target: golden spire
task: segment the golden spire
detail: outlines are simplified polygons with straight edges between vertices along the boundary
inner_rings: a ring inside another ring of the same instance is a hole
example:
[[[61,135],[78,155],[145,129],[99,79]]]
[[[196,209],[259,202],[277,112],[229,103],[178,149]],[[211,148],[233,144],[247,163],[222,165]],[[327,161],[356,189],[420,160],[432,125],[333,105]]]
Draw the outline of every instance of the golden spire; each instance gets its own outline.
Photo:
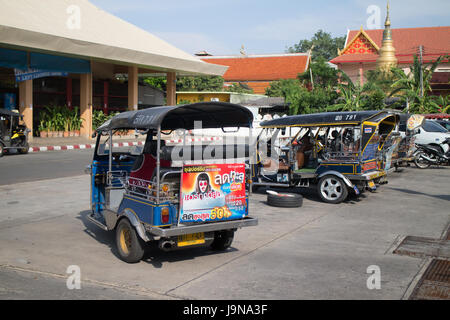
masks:
[[[393,46],[393,42],[392,38],[391,27],[390,29],[391,24],[389,16],[389,0],[387,6],[387,13],[385,23],[385,28],[383,34],[382,46],[379,51],[379,57],[377,60],[377,67],[385,71],[390,71],[390,67],[395,67],[397,64],[397,59],[395,56],[395,49]]]

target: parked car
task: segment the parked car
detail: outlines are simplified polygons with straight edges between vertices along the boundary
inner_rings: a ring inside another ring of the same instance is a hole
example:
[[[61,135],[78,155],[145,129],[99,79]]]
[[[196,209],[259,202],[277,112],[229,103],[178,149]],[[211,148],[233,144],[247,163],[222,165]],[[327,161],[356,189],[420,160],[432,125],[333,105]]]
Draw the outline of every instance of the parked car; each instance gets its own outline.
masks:
[[[449,131],[450,131],[450,121],[446,120],[442,120],[441,119],[437,120],[433,120],[442,126]]]
[[[443,143],[446,139],[446,138],[450,137],[450,133],[443,127],[436,122],[432,120],[426,119],[421,128],[417,129],[417,134],[414,136],[416,137],[415,142],[417,144],[428,145],[432,145],[438,147],[445,153],[449,150],[449,146]]]

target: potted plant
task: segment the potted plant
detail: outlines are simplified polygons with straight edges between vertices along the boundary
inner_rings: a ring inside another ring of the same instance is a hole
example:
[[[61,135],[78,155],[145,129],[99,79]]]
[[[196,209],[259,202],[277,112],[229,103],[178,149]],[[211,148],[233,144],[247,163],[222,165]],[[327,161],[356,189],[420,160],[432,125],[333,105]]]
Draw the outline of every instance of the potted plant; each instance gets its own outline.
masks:
[[[46,138],[48,135],[48,133],[45,126],[45,120],[40,120],[38,128],[40,137],[42,138]]]

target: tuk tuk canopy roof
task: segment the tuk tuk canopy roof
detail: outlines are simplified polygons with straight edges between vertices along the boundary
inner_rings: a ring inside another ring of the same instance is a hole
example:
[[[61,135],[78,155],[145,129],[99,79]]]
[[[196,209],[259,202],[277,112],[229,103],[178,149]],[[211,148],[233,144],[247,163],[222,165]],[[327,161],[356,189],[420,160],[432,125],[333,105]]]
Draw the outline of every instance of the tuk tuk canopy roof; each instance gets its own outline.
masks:
[[[19,117],[20,117],[20,114],[18,112],[14,112],[6,109],[0,108],[0,115],[10,116]]]
[[[300,126],[306,127],[321,126],[360,125],[362,122],[377,118],[380,119],[379,115],[389,115],[391,112],[384,110],[382,111],[359,111],[337,112],[327,112],[311,114],[287,116],[271,120],[264,121],[260,123],[260,127],[277,127]]]
[[[100,126],[96,131],[106,131],[120,129],[138,129],[142,130],[149,129],[157,129],[160,125],[162,130],[166,130],[185,129],[189,130],[194,129],[194,122],[201,121],[201,128],[247,127],[251,127],[253,119],[253,115],[250,110],[242,106],[234,104],[222,102],[207,102],[203,103],[199,103],[175,106],[163,106],[134,111],[129,111],[118,114]]]

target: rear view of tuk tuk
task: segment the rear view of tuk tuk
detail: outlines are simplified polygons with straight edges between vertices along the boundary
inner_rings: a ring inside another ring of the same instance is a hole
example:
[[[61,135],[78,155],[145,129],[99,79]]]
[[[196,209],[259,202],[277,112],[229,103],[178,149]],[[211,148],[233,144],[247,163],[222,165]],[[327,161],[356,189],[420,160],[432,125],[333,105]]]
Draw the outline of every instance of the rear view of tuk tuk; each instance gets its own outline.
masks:
[[[159,248],[166,251],[201,246],[207,246],[217,250],[226,250],[231,244],[236,230],[242,227],[257,225],[257,219],[249,216],[248,198],[249,194],[249,176],[245,162],[249,155],[249,144],[215,145],[192,145],[186,139],[186,131],[201,127],[206,129],[211,128],[244,127],[251,129],[253,117],[250,111],[242,106],[225,103],[199,103],[172,107],[156,107],[138,111],[128,111],[115,116],[97,129],[98,134],[93,163],[89,168],[91,176],[91,202],[92,212],[88,219],[105,230],[115,230],[117,251],[122,260],[132,263],[142,260],[146,243],[157,242]],[[129,150],[114,150],[112,141],[116,130],[136,130],[146,136],[143,148],[136,146]],[[166,145],[163,135],[170,134],[175,131],[184,133],[183,145]]]
[[[304,115],[289,116],[262,122],[261,127],[265,130],[260,134],[258,146],[261,146],[262,135],[269,136],[272,152],[276,156],[270,155],[270,162],[275,162],[275,169],[271,171],[266,166],[267,162],[261,161],[254,166],[254,185],[273,187],[306,187],[315,186],[320,197],[326,203],[339,203],[344,201],[350,193],[358,195],[367,190],[375,190],[378,185],[384,183],[385,174],[382,158],[382,150],[386,139],[391,133],[398,121],[398,115],[388,111],[362,111],[360,112],[332,112]],[[277,136],[280,132],[284,132],[284,141],[279,140]],[[278,145],[278,150],[273,149],[273,145]]]

